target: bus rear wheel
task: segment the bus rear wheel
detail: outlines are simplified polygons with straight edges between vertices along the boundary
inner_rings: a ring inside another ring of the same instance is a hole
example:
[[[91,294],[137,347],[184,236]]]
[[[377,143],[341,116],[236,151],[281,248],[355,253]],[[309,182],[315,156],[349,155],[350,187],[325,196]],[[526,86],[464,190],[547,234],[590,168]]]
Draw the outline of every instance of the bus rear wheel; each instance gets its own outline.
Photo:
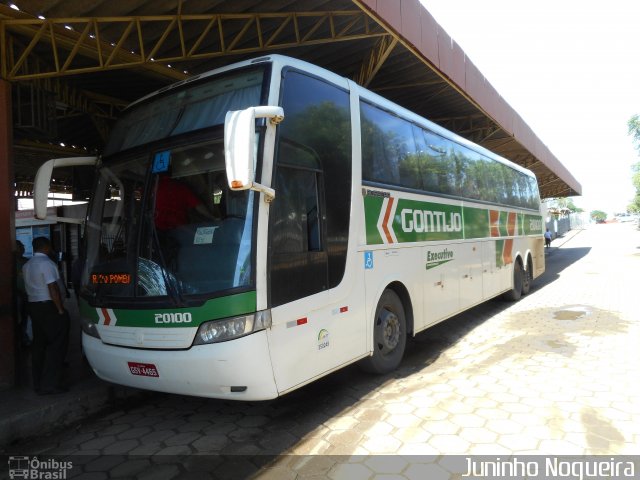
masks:
[[[399,297],[393,290],[388,289],[383,292],[376,308],[373,330],[373,355],[363,360],[362,367],[367,371],[380,374],[389,373],[398,367],[402,359],[406,344],[406,320],[404,307]]]
[[[520,299],[522,295],[523,291],[524,277],[524,273],[522,265],[517,259],[514,263],[513,274],[513,285],[512,289],[508,291],[504,294],[504,298],[508,301],[516,301]]]

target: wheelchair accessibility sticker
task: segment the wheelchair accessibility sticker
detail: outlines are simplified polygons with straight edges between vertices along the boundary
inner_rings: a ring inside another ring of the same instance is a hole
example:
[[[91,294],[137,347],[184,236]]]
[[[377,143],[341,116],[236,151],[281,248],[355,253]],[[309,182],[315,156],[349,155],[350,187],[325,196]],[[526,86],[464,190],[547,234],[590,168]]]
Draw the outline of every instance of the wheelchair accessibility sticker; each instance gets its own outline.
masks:
[[[373,256],[373,252],[371,251],[365,251],[364,254],[364,265],[365,269],[373,269],[374,267]]]

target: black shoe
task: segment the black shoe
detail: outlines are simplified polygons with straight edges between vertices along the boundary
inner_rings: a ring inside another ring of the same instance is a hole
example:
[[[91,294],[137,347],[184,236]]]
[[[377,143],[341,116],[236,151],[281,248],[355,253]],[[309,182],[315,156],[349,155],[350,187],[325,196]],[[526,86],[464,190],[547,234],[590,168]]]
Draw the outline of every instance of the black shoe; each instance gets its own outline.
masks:
[[[44,390],[41,390],[37,392],[40,395],[52,395],[65,393],[69,391],[70,390],[66,387],[56,387],[56,388]]]

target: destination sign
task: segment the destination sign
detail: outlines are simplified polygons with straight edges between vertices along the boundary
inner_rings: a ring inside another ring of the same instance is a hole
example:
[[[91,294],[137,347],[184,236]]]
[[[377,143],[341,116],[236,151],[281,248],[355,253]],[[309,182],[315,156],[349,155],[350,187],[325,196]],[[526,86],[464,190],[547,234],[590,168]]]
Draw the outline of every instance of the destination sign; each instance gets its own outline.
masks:
[[[127,273],[92,273],[91,276],[91,283],[95,285],[100,284],[118,284],[127,285],[131,283],[131,274]]]

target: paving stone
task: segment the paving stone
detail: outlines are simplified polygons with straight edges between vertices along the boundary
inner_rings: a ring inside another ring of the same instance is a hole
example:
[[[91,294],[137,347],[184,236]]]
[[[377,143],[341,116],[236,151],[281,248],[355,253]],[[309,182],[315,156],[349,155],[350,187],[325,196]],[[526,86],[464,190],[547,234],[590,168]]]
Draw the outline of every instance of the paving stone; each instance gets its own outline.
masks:
[[[406,478],[410,480],[422,480],[426,479],[433,480],[449,480],[451,476],[450,472],[438,465],[434,464],[413,464],[405,471]]]
[[[342,480],[346,479],[361,480],[366,480],[373,477],[373,473],[366,465],[360,464],[342,464],[336,466],[330,470],[327,476],[333,480]]]
[[[199,432],[205,430],[211,426],[211,422],[205,421],[196,421],[190,420],[189,422],[184,424],[177,427],[177,431],[181,433],[194,432]]]
[[[127,423],[121,423],[117,424],[114,424],[108,427],[101,431],[102,436],[103,435],[117,435],[121,433],[131,429],[131,425]]]
[[[244,417],[237,421],[237,425],[244,427],[259,427],[269,423],[270,419],[266,416],[262,415],[249,415]]]
[[[139,474],[136,478],[139,480],[168,480],[172,479],[177,478],[180,473],[179,465],[172,464],[167,465],[153,465]]]
[[[128,454],[140,445],[138,440],[133,439],[131,440],[120,440],[106,447],[102,450],[104,455],[115,455]]]
[[[323,455],[327,454],[332,447],[332,444],[323,439],[312,438],[314,439],[303,439],[291,448],[289,452],[294,455]],[[366,454],[370,453],[367,450]]]
[[[584,449],[570,442],[562,440],[544,440],[540,442],[537,448],[542,454],[551,455],[579,455],[583,453]]]
[[[369,438],[376,437],[384,436],[389,434],[393,431],[394,427],[386,422],[376,422],[371,424],[371,427],[365,431],[364,430],[364,435]]]
[[[116,441],[116,437],[112,435],[105,435],[105,436],[93,439],[83,443],[79,446],[81,450],[86,452],[96,450],[100,450],[110,445]]]
[[[343,416],[330,419],[325,422],[325,426],[331,430],[344,430],[353,428],[358,422],[358,419],[351,416]]]
[[[200,437],[200,434],[196,432],[188,432],[186,433],[177,434],[164,440],[164,442],[167,446],[171,446],[188,445],[193,442]]]
[[[228,436],[232,441],[236,442],[240,442],[254,439],[256,440],[264,437],[264,430],[257,428],[237,428],[228,434]]]
[[[151,464],[150,460],[146,459],[130,459],[112,468],[110,472],[113,478],[133,478],[140,473],[143,472],[149,468]]]
[[[364,460],[364,464],[375,474],[377,478],[380,478],[380,474],[399,474],[409,466],[407,459],[402,456],[374,456]]]
[[[408,414],[399,414],[395,415],[390,415],[385,421],[385,422],[397,428],[417,427],[423,422],[420,418],[414,415]]]
[[[333,445],[348,446],[353,447],[357,446],[360,441],[364,436],[364,433],[351,429],[353,430],[331,431],[323,438],[328,442]]]
[[[455,434],[460,430],[460,426],[454,423],[450,420],[440,420],[438,421],[434,421],[424,422],[421,426],[421,428],[430,434],[434,435],[441,434]]]
[[[455,424],[461,427],[480,427],[486,424],[487,419],[481,416],[474,413],[468,414],[459,414],[452,417],[450,421]]]
[[[192,449],[187,445],[174,445],[168,446],[159,451],[154,455],[161,456],[172,456],[170,457],[176,456],[189,455],[193,453]]]
[[[486,426],[489,430],[493,431],[499,434],[513,434],[523,432],[524,426],[512,420],[506,419],[499,419],[497,420],[487,420]]]
[[[431,437],[431,433],[427,432],[423,429],[418,427],[408,427],[406,428],[400,428],[396,430],[393,436],[398,439],[404,444],[421,443],[425,442]]]
[[[392,415],[409,414],[414,410],[414,406],[409,403],[390,403],[385,405],[384,410],[388,413]]]
[[[476,427],[464,427],[459,431],[458,435],[465,440],[473,444],[483,444],[481,443],[493,444],[496,440],[499,435],[484,428]]]
[[[498,436],[497,443],[503,447],[510,449],[514,453],[519,453],[523,451],[532,451],[536,450],[541,440],[533,435],[527,434],[523,435],[517,434],[503,434]]]
[[[429,444],[436,447],[441,453],[448,455],[463,454],[468,451],[471,443],[457,435],[435,434],[429,440]]]
[[[157,431],[153,431],[146,435],[140,438],[141,445],[163,442],[168,439],[176,435],[174,431],[168,430],[159,430]]]
[[[164,448],[164,446],[157,442],[152,443],[143,443],[139,446],[129,452],[130,455],[141,456],[149,456],[154,455]]]
[[[120,433],[117,437],[119,440],[138,439],[146,435],[151,432],[151,427],[137,427],[135,428],[130,428]]]
[[[214,453],[219,451],[225,447],[230,441],[226,435],[216,434],[210,434],[208,435],[200,436],[192,442],[191,446],[196,452],[201,453]]]
[[[377,421],[382,420],[389,416],[384,410],[371,408],[359,408],[354,411],[353,416],[361,422],[364,421]]]
[[[389,436],[375,436],[368,439],[364,441],[362,445],[366,450],[372,454],[389,454],[396,453],[402,444],[399,440]]]
[[[100,472],[109,471],[118,466],[121,465],[127,461],[126,456],[118,455],[101,455],[99,456],[83,466],[83,470],[86,472]]]
[[[273,433],[261,439],[258,443],[267,454],[281,454],[285,452],[297,442],[298,438],[285,431]]]

